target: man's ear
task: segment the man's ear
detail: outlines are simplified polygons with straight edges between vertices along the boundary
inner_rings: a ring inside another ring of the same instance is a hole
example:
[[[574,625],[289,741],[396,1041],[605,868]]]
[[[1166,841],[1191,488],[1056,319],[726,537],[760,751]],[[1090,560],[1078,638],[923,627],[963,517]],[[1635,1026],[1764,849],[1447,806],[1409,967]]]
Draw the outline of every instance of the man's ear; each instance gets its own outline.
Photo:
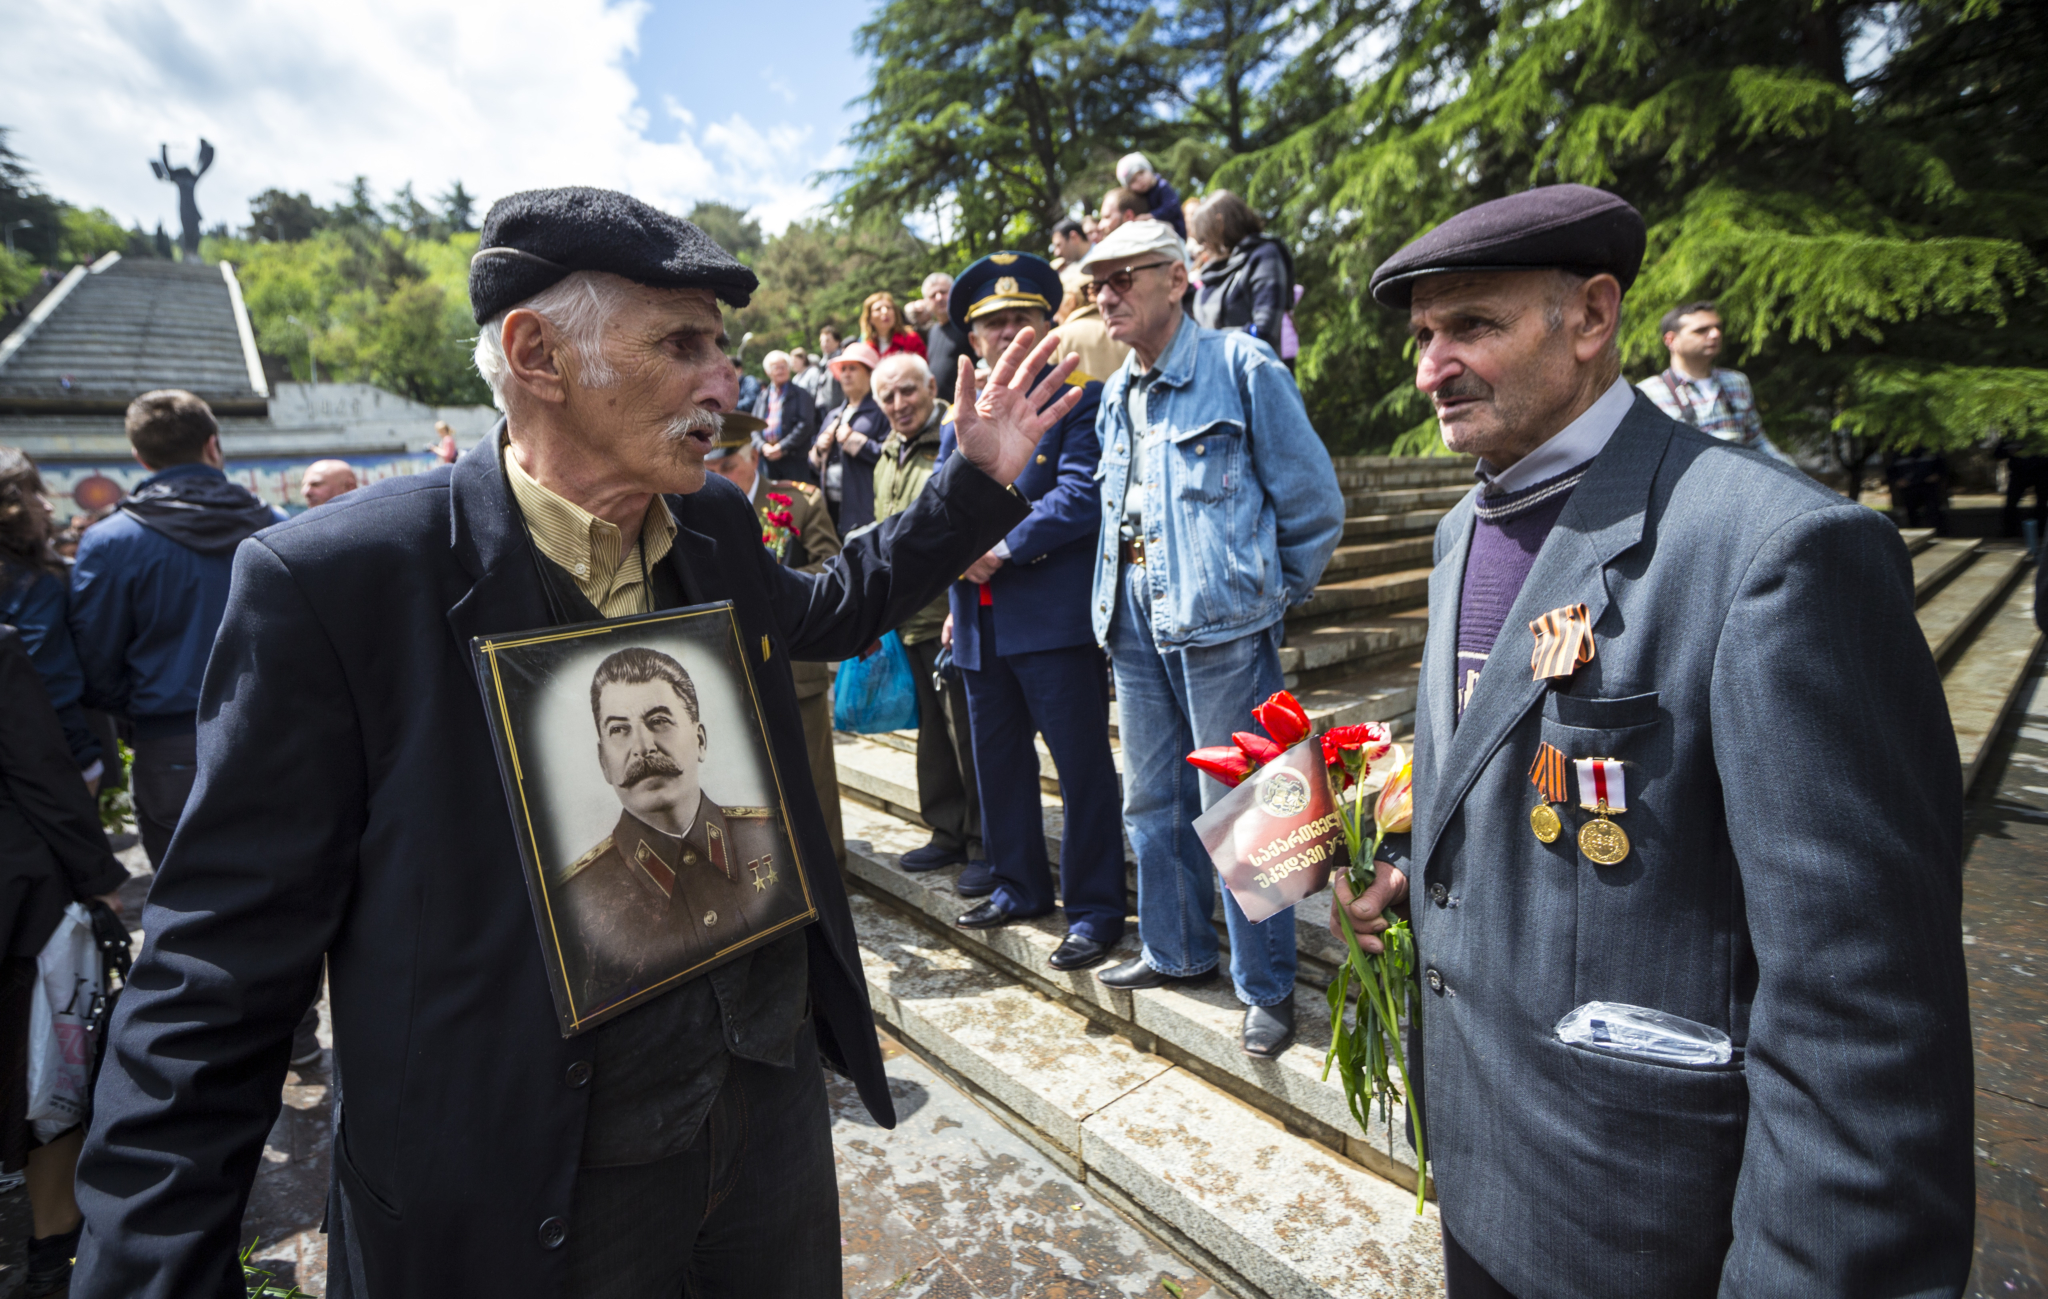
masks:
[[[700,761],[708,751],[708,737],[706,729],[700,722],[697,727],[697,733]]]
[[[556,404],[565,403],[568,393],[560,357],[561,349],[542,318],[532,310],[518,309],[508,313],[502,323],[501,343],[510,375],[519,386],[541,400]]]
[[[1574,353],[1581,362],[1591,361],[1609,347],[1618,331],[1621,297],[1620,285],[1613,275],[1602,273],[1588,278],[1579,288],[1580,317],[1573,341]]]
[[[225,460],[224,453],[220,443],[220,436],[216,433],[210,437],[202,451],[201,458],[203,462],[216,469],[224,469]]]

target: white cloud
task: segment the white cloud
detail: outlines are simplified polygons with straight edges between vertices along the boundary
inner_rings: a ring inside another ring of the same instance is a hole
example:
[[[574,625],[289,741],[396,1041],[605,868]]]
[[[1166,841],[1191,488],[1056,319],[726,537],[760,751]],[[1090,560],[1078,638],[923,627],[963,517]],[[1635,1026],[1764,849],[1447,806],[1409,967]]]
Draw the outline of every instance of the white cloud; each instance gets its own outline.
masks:
[[[579,183],[617,188],[679,213],[701,198],[749,206],[772,231],[824,200],[809,175],[838,163],[838,149],[803,127],[757,128],[739,113],[707,123],[671,98],[652,121],[627,72],[646,10],[642,0],[343,0],[311,5],[270,0],[8,0],[10,71],[0,90],[0,122],[54,195],[177,233],[176,190],[153,179],[146,164],[158,141],[168,142],[174,164],[190,165],[203,135],[219,153],[197,193],[206,224],[245,222],[247,198],[273,185],[331,202],[354,174],[365,174],[380,197],[409,179],[424,200],[456,179],[486,200],[521,189]]]

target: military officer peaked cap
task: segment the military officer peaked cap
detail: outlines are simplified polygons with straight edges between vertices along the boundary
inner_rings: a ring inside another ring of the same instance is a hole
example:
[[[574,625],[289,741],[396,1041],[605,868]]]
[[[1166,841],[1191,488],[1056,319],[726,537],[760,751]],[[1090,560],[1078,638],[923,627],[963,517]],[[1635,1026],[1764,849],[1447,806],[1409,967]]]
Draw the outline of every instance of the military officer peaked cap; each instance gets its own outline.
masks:
[[[949,298],[949,315],[953,324],[964,328],[970,321],[993,312],[1015,307],[1033,308],[1053,317],[1065,294],[1059,275],[1046,260],[1027,253],[1005,251],[991,254],[974,262],[957,278]]]
[[[494,203],[483,222],[478,251],[471,259],[469,289],[475,321],[484,323],[578,271],[605,272],[654,287],[710,289],[729,306],[744,307],[759,284],[756,275],[694,225],[620,192],[584,186],[518,192]]]
[[[1434,274],[1560,269],[1587,276],[1602,273],[1614,275],[1625,294],[1638,274],[1646,247],[1646,226],[1639,212],[1619,196],[1575,183],[1540,187],[1468,208],[1399,250],[1376,270],[1369,281],[1370,294],[1384,306],[1408,308],[1416,280]]]

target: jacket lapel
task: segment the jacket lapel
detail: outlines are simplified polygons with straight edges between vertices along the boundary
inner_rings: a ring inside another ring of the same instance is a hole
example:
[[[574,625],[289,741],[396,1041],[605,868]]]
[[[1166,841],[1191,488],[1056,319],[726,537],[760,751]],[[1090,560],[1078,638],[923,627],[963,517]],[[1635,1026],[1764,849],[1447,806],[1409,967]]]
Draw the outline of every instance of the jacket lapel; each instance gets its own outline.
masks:
[[[1535,644],[1529,624],[1553,608],[1584,603],[1598,643],[1604,636],[1599,625],[1611,599],[1604,568],[1641,540],[1651,489],[1674,426],[1641,395],[1566,503],[1505,621],[1463,715],[1450,731],[1448,719],[1455,715],[1454,686],[1456,609],[1471,532],[1468,526],[1442,588],[1432,575],[1431,600],[1445,599],[1449,615],[1442,624],[1432,616],[1432,641],[1448,641],[1448,648],[1432,644],[1427,659],[1447,658],[1451,666],[1440,682],[1429,680],[1433,748],[1442,755],[1435,762],[1435,787],[1419,804],[1412,850],[1416,872],[1424,870],[1439,836],[1485,764],[1528,710],[1539,702],[1550,683],[1532,678],[1529,666]]]
[[[451,549],[475,583],[447,612],[447,621],[467,662],[473,637],[520,631],[547,625],[551,620],[546,595],[534,565],[521,518],[500,464],[498,448],[505,422],[501,419],[490,436],[478,442],[455,464],[450,482],[451,510]]]
[[[1422,824],[1429,791],[1441,787],[1443,759],[1455,728],[1456,657],[1458,621],[1462,579],[1475,527],[1477,491],[1468,494],[1450,515],[1455,538],[1451,549],[1432,571],[1429,583],[1429,625],[1418,692],[1415,755],[1418,827]]]

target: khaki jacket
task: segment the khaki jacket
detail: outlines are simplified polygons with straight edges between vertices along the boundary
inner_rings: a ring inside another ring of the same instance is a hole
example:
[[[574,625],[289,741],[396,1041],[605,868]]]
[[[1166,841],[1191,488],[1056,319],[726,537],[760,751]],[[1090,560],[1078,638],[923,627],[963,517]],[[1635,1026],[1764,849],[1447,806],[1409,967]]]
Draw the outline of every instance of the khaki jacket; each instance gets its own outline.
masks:
[[[1077,373],[1072,377],[1075,382],[1105,381],[1121,367],[1130,350],[1128,346],[1116,341],[1109,335],[1098,305],[1090,303],[1077,308],[1054,332],[1059,341],[1051,361],[1056,364],[1072,354],[1081,357]]]
[[[874,470],[875,509],[877,522],[909,509],[935,470],[943,425],[950,419],[950,405],[937,401],[925,425],[908,439],[893,430],[882,445]],[[947,597],[943,594],[896,629],[906,647],[939,637],[948,609]]]
[[[783,539],[778,558],[787,566],[806,572],[818,572],[842,550],[842,542],[832,521],[821,490],[814,484],[790,480],[770,481],[757,476],[753,502],[762,516],[765,533],[767,512],[784,508],[768,499],[769,493],[787,496],[796,537]],[[820,662],[792,661],[792,674],[798,698],[810,698],[825,692],[834,678],[831,666]]]

